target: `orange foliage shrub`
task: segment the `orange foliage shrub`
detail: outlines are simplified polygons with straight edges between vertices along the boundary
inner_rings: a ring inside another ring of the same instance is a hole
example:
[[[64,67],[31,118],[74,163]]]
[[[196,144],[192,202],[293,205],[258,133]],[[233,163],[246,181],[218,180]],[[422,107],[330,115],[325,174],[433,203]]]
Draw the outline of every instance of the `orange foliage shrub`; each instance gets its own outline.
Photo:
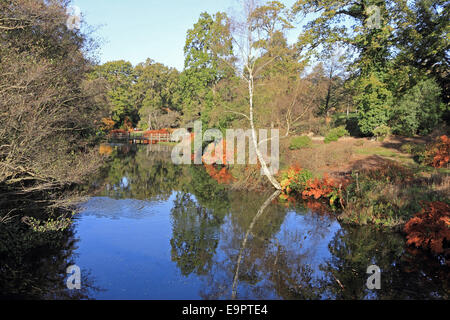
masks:
[[[281,177],[281,181],[280,183],[283,193],[287,195],[293,193],[299,194],[305,189],[308,179],[312,178],[312,174],[309,170],[304,170],[297,166],[291,166],[289,169],[280,173]]]
[[[444,241],[450,241],[450,206],[442,202],[428,202],[420,213],[419,213],[406,224],[404,230],[407,234],[407,244],[426,249],[430,249],[433,253],[438,254],[444,253]]]
[[[336,182],[325,174],[323,179],[321,181],[317,178],[313,180],[308,181],[306,189],[302,193],[304,199],[306,199],[313,196],[316,200],[325,197],[325,198],[329,197],[336,188]]]
[[[221,164],[227,164],[226,140],[224,139],[216,145],[212,142],[208,147],[208,152],[211,154],[206,154],[202,156],[202,160],[205,162],[214,163],[219,163],[220,161],[218,160],[221,160]],[[222,156],[222,159],[220,159],[220,156]]]
[[[331,206],[333,206],[338,199],[342,207],[344,206],[342,195],[343,186],[349,183],[349,180],[337,180],[330,178],[326,173],[323,179],[312,178],[312,174],[309,170],[305,170],[298,167],[292,167],[285,171],[281,172],[281,181],[280,183],[283,193],[280,197],[281,200],[285,201],[289,199],[289,195],[292,194],[299,196],[300,194],[305,201],[311,198],[318,200],[322,198],[328,198]]]
[[[102,118],[101,121],[102,125],[101,126],[101,130],[105,131],[109,131],[113,130],[116,123],[115,122],[115,121],[110,118]]]
[[[430,163],[433,167],[438,168],[442,168],[448,164],[450,160],[450,138],[445,135],[439,138],[439,139],[432,147],[427,153],[427,158],[431,159],[430,160]]]

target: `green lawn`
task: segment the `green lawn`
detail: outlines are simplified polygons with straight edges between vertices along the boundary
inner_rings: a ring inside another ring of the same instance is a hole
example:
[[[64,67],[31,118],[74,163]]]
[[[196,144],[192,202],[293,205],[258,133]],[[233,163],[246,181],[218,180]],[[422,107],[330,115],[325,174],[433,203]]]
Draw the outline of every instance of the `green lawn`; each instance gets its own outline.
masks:
[[[406,163],[414,163],[412,156],[403,154],[399,152],[393,151],[393,150],[381,147],[362,147],[355,149],[355,153],[362,155],[375,155],[388,158],[392,158],[401,162]]]

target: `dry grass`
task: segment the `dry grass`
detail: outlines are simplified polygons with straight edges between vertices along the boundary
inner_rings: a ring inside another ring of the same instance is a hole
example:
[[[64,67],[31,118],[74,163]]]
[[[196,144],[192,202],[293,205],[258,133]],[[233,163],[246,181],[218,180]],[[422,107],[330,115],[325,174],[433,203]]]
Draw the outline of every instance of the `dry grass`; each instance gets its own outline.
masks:
[[[357,139],[342,139],[342,140],[328,144],[326,144],[321,141],[314,141],[312,148],[303,148],[305,149],[291,151],[283,144],[281,145],[282,163],[283,167],[298,166],[310,170],[316,174],[321,175],[321,174],[335,171],[339,171],[343,164],[346,164],[353,157],[355,145]]]
[[[280,144],[281,162],[282,168],[286,168],[290,166],[299,166],[310,170],[319,175],[326,173],[334,174],[347,173],[356,170],[379,168],[385,166],[386,162],[391,160],[403,165],[410,167],[419,167],[414,161],[412,155],[403,153],[400,148],[405,144],[429,141],[425,138],[413,138],[391,137],[382,142],[370,140],[366,138],[357,139],[350,137],[345,137],[336,142],[326,144],[320,139],[313,139],[313,143],[312,147],[299,150],[289,150],[288,140],[284,141]]]

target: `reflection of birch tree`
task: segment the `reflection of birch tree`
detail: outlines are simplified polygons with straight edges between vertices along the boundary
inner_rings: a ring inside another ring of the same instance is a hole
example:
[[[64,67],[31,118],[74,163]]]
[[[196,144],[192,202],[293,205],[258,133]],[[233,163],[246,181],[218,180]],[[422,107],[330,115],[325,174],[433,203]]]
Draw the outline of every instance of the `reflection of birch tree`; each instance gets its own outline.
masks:
[[[255,227],[262,218],[264,213],[271,202],[281,194],[277,191],[264,202],[251,222],[242,240],[233,277],[232,290],[232,299],[237,299],[238,283],[242,276],[241,270],[244,265],[245,252],[248,248],[254,257],[245,263],[246,268],[252,273],[259,275],[259,279],[254,279],[253,282],[261,282],[258,286],[252,284],[252,291],[262,299],[267,298],[267,294],[276,294],[275,298],[292,299],[320,299],[323,293],[319,286],[314,267],[307,263],[316,253],[316,248],[328,229],[327,224],[322,221],[315,220],[311,225],[315,227],[307,232],[287,230],[280,233],[281,240],[275,237],[271,239],[259,237]],[[308,239],[311,246],[303,247],[303,243]],[[250,237],[254,240],[249,246]]]
[[[329,233],[330,221],[324,221],[311,215],[304,216],[292,213],[287,216],[285,209],[271,203],[276,194],[267,199],[263,204],[256,208],[251,208],[251,198],[245,198],[247,205],[244,207],[234,206],[231,215],[222,227],[220,251],[224,254],[216,254],[210,273],[203,279],[207,282],[204,286],[205,290],[200,294],[206,299],[221,299],[230,297],[230,291],[233,299],[320,299],[324,293],[319,284],[320,271],[315,260],[318,248],[323,242],[325,235]],[[294,221],[285,221],[289,217],[294,220],[301,219],[301,223],[292,229]]]
[[[248,238],[253,229],[254,226],[259,217],[263,214],[265,210],[273,200],[275,200],[281,193],[280,191],[276,191],[265,201],[257,213],[252,221],[242,242],[241,248],[238,257],[236,269],[233,281],[232,292],[232,299],[236,299],[237,290],[237,286],[239,274],[239,270],[243,255],[243,253],[246,247]]]

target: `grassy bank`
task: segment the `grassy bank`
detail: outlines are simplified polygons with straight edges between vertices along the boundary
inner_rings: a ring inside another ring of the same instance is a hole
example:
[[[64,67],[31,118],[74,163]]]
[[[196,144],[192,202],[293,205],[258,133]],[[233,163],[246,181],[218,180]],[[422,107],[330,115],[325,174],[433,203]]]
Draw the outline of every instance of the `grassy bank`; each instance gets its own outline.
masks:
[[[285,188],[281,201],[289,201],[294,198],[306,201],[321,201],[330,206],[329,211],[334,210],[342,222],[350,224],[365,225],[376,225],[400,229],[423,208],[426,203],[439,202],[449,204],[450,184],[448,164],[435,168],[426,164],[426,148],[422,148],[423,155],[419,156],[414,150],[415,146],[425,145],[432,146],[436,139],[422,138],[389,137],[381,142],[363,138],[343,137],[329,143],[319,139],[296,138],[283,140],[280,146],[281,164],[281,172],[277,178]],[[271,187],[260,173],[259,167],[233,166],[229,170],[233,177],[232,188],[260,190]]]

